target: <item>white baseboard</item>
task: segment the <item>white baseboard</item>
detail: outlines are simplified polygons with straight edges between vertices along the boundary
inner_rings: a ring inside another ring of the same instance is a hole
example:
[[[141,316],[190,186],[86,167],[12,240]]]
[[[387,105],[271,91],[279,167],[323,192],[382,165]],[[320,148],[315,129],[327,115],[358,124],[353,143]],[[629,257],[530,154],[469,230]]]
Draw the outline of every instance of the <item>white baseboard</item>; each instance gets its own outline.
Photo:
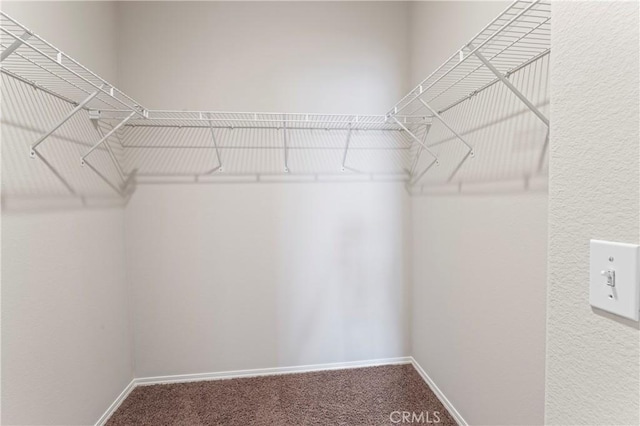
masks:
[[[96,423],[96,426],[100,426],[104,425],[109,418],[117,409],[126,398],[136,386],[135,379],[133,379],[125,388],[116,399],[109,407]]]
[[[413,364],[413,357],[399,357],[392,358],[335,363],[308,365],[245,370],[192,374],[135,378],[123,391],[100,418],[95,426],[102,426],[117,409],[123,401],[135,387],[146,385],[173,383],[240,378],[299,373],[357,368],[390,365]]]
[[[412,364],[416,370],[460,426],[468,426],[468,424],[444,394],[413,357],[398,357],[392,358],[335,363],[256,369],[193,374],[161,376],[136,378],[131,381],[95,424],[98,426],[102,426],[117,409],[135,387],[145,385],[228,379],[299,373],[370,367],[374,366],[391,365]]]
[[[412,365],[431,389],[434,393],[460,426],[468,426],[468,424],[462,416],[435,383],[422,368],[414,358],[410,357]]]
[[[356,368],[386,365],[408,364],[412,363],[411,357],[400,357],[396,358],[392,358],[336,363],[283,367],[218,372],[194,374],[162,376],[141,378],[135,379],[136,385],[144,385],[168,383],[185,382],[208,380],[216,380],[237,378],[299,373]]]

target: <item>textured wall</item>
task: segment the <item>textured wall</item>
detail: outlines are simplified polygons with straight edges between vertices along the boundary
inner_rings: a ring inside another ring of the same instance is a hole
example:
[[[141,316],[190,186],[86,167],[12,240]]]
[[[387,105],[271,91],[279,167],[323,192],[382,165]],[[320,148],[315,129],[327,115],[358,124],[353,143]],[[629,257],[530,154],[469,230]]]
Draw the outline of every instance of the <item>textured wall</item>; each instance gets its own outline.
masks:
[[[476,147],[477,157],[467,162],[458,175],[462,182],[462,192],[456,186],[445,188],[425,186],[425,195],[412,198],[413,274],[412,354],[469,424],[542,424],[544,414],[544,367],[547,195],[544,169],[536,185],[527,189],[522,180],[527,168],[522,167],[540,154],[547,128],[502,85],[497,85],[466,103],[461,112],[451,109],[451,120]],[[499,2],[417,2],[412,5],[412,83],[418,83],[510,4]],[[534,84],[538,89],[529,95],[548,113],[548,102],[543,85]],[[435,125],[428,136],[450,135]],[[517,74],[511,80],[519,87],[525,86]],[[532,72],[535,76],[542,67],[537,65]],[[455,139],[442,149],[455,145]]]
[[[549,224],[549,276],[547,306],[546,422],[550,424],[640,424],[640,336],[637,324],[592,309],[589,304],[589,238],[638,244],[640,235],[639,150],[639,19],[638,2],[584,3],[559,2],[553,4],[552,41],[552,117],[550,165]]]
[[[85,115],[80,114],[65,125],[41,146],[50,164],[28,157],[28,146],[73,107],[3,75],[2,82],[2,402],[2,424],[35,424],[85,425],[95,423],[133,377],[131,330],[127,305],[129,293],[125,276],[124,236],[124,213],[122,207],[103,207],[115,200],[111,191],[92,171],[79,167],[79,156],[98,135]],[[116,17],[115,4],[106,2],[82,2],[72,3],[2,2],[2,10],[110,80],[116,77],[115,39]],[[55,176],[50,166],[62,174],[78,192],[73,196]],[[89,199],[101,198],[102,206],[85,204]]]

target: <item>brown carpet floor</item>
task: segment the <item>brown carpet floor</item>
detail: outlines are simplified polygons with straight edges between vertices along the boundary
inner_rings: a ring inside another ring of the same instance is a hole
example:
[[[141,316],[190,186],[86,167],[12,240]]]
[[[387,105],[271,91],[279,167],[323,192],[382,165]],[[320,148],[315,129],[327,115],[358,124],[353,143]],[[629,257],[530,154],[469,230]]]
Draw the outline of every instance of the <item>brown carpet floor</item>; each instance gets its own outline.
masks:
[[[394,365],[307,373],[170,384],[141,386],[135,388],[109,420],[107,426],[132,425],[270,425],[370,425],[423,424],[456,425],[454,420],[411,365]],[[412,423],[408,416],[402,423],[402,411],[416,413]]]

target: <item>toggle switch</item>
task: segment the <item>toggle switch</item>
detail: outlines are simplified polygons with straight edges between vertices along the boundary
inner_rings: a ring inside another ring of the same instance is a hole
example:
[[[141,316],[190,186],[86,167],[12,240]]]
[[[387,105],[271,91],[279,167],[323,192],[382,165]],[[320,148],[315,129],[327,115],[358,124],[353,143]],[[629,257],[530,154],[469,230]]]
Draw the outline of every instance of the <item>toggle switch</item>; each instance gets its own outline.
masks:
[[[591,306],[638,322],[640,315],[640,245],[628,244],[596,240],[590,240],[590,293],[589,298]]]
[[[607,270],[603,270],[599,273],[606,278],[606,284],[611,287],[615,287],[615,270],[611,269]]]

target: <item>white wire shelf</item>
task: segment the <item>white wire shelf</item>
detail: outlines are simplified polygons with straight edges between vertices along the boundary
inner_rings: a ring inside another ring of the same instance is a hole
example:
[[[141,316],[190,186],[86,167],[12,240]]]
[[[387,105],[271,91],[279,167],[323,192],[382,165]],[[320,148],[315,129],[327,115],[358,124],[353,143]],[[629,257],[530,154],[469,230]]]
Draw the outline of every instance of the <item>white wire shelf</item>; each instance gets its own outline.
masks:
[[[87,108],[99,109],[104,108],[112,108],[137,112],[142,116],[144,109],[134,100],[60,50],[41,38],[34,32],[4,13],[0,11],[0,39],[2,72],[49,93],[72,104],[79,105],[92,95],[96,93],[90,100],[83,104]]]
[[[36,148],[81,110],[96,124],[97,136],[81,159],[81,163],[88,166],[113,189],[122,194],[133,179],[179,177],[218,181],[221,174],[235,178],[254,177],[259,181],[267,176],[311,177],[314,181],[320,176],[360,176],[370,180],[380,176],[404,180],[410,187],[418,184],[427,173],[438,175],[434,170],[443,161],[451,163],[446,182],[451,182],[466,161],[474,156],[472,128],[478,128],[477,115],[468,108],[481,92],[491,93],[494,85],[505,87],[548,128],[548,121],[542,98],[523,83],[522,69],[549,67],[546,56],[550,53],[550,2],[541,0],[516,1],[404,97],[386,115],[352,115],[289,113],[153,110],[148,110],[121,91],[4,13],[0,13],[1,73],[72,105],[73,109],[55,123],[31,145],[31,156],[46,161]],[[442,146],[449,140],[460,142],[461,154],[443,152]],[[59,172],[53,172],[69,189],[69,184]],[[88,162],[89,158],[102,165],[102,169]],[[528,85],[534,74],[527,72],[526,80]],[[103,171],[105,164],[112,169],[110,173]],[[540,129],[529,129],[537,135]],[[547,71],[538,73],[546,78]]]
[[[136,171],[138,177],[149,176],[207,175],[223,171],[225,175],[269,175],[286,173],[290,176],[342,174],[346,175],[365,174],[401,175],[406,179],[411,143],[403,130],[395,123],[382,116],[258,113],[149,111],[148,118],[138,120],[130,119],[118,134],[128,162],[127,169]],[[114,121],[112,125],[123,121],[121,112],[100,112],[102,120]],[[429,123],[430,117],[404,117],[403,121]]]
[[[402,113],[411,115],[430,114],[434,111],[440,114],[496,83],[502,81],[500,75],[507,78],[514,72],[550,53],[550,26],[551,22],[550,2],[539,1],[516,1],[398,102],[388,113],[390,117]]]
[[[135,174],[139,182],[147,182],[149,178],[193,178],[200,182],[213,176],[220,182],[229,182],[229,178],[251,177],[264,182],[267,177],[285,174],[292,179],[303,177],[334,176],[353,177],[357,175],[376,178],[406,179],[411,152],[411,142],[396,121],[382,115],[353,115],[286,113],[183,111],[148,110],[144,118],[130,117],[117,133],[128,162],[124,169]],[[114,126],[124,122],[128,116],[125,112],[114,110],[92,111],[94,116]],[[431,116],[401,116],[399,121],[408,125],[429,125]],[[220,178],[220,172],[224,172],[224,178]]]
[[[392,119],[383,115],[347,115],[325,114],[289,113],[240,112],[189,111],[147,110],[144,117],[133,117],[126,122],[125,127],[135,127],[139,126],[156,127],[224,128],[275,129],[284,128],[288,129],[361,130],[380,130],[399,131],[403,129]],[[400,115],[396,117],[407,126],[423,125],[431,122],[431,114],[425,114],[420,116],[410,116]],[[127,113],[119,110],[101,110],[96,112],[100,119],[121,121],[127,117]]]
[[[540,60],[550,53],[550,31],[551,17],[550,2],[539,0],[520,0],[514,2],[503,12],[405,96],[387,113],[387,117],[394,118],[401,114],[416,115],[429,114],[464,145],[464,151],[446,179],[446,183],[452,182],[467,160],[475,156],[474,148],[468,137],[462,134],[460,126],[452,125],[450,120],[442,116],[448,111],[499,83],[503,84],[548,128],[549,120],[539,107],[529,100],[522,90],[510,81],[510,77]],[[422,139],[415,135],[416,129],[409,126],[406,130],[409,135],[420,147],[416,150],[410,176],[410,185],[414,185],[434,166],[440,165],[439,150],[427,141],[428,128]],[[425,150],[431,160],[418,172],[417,167]],[[543,156],[546,149],[545,141]]]

